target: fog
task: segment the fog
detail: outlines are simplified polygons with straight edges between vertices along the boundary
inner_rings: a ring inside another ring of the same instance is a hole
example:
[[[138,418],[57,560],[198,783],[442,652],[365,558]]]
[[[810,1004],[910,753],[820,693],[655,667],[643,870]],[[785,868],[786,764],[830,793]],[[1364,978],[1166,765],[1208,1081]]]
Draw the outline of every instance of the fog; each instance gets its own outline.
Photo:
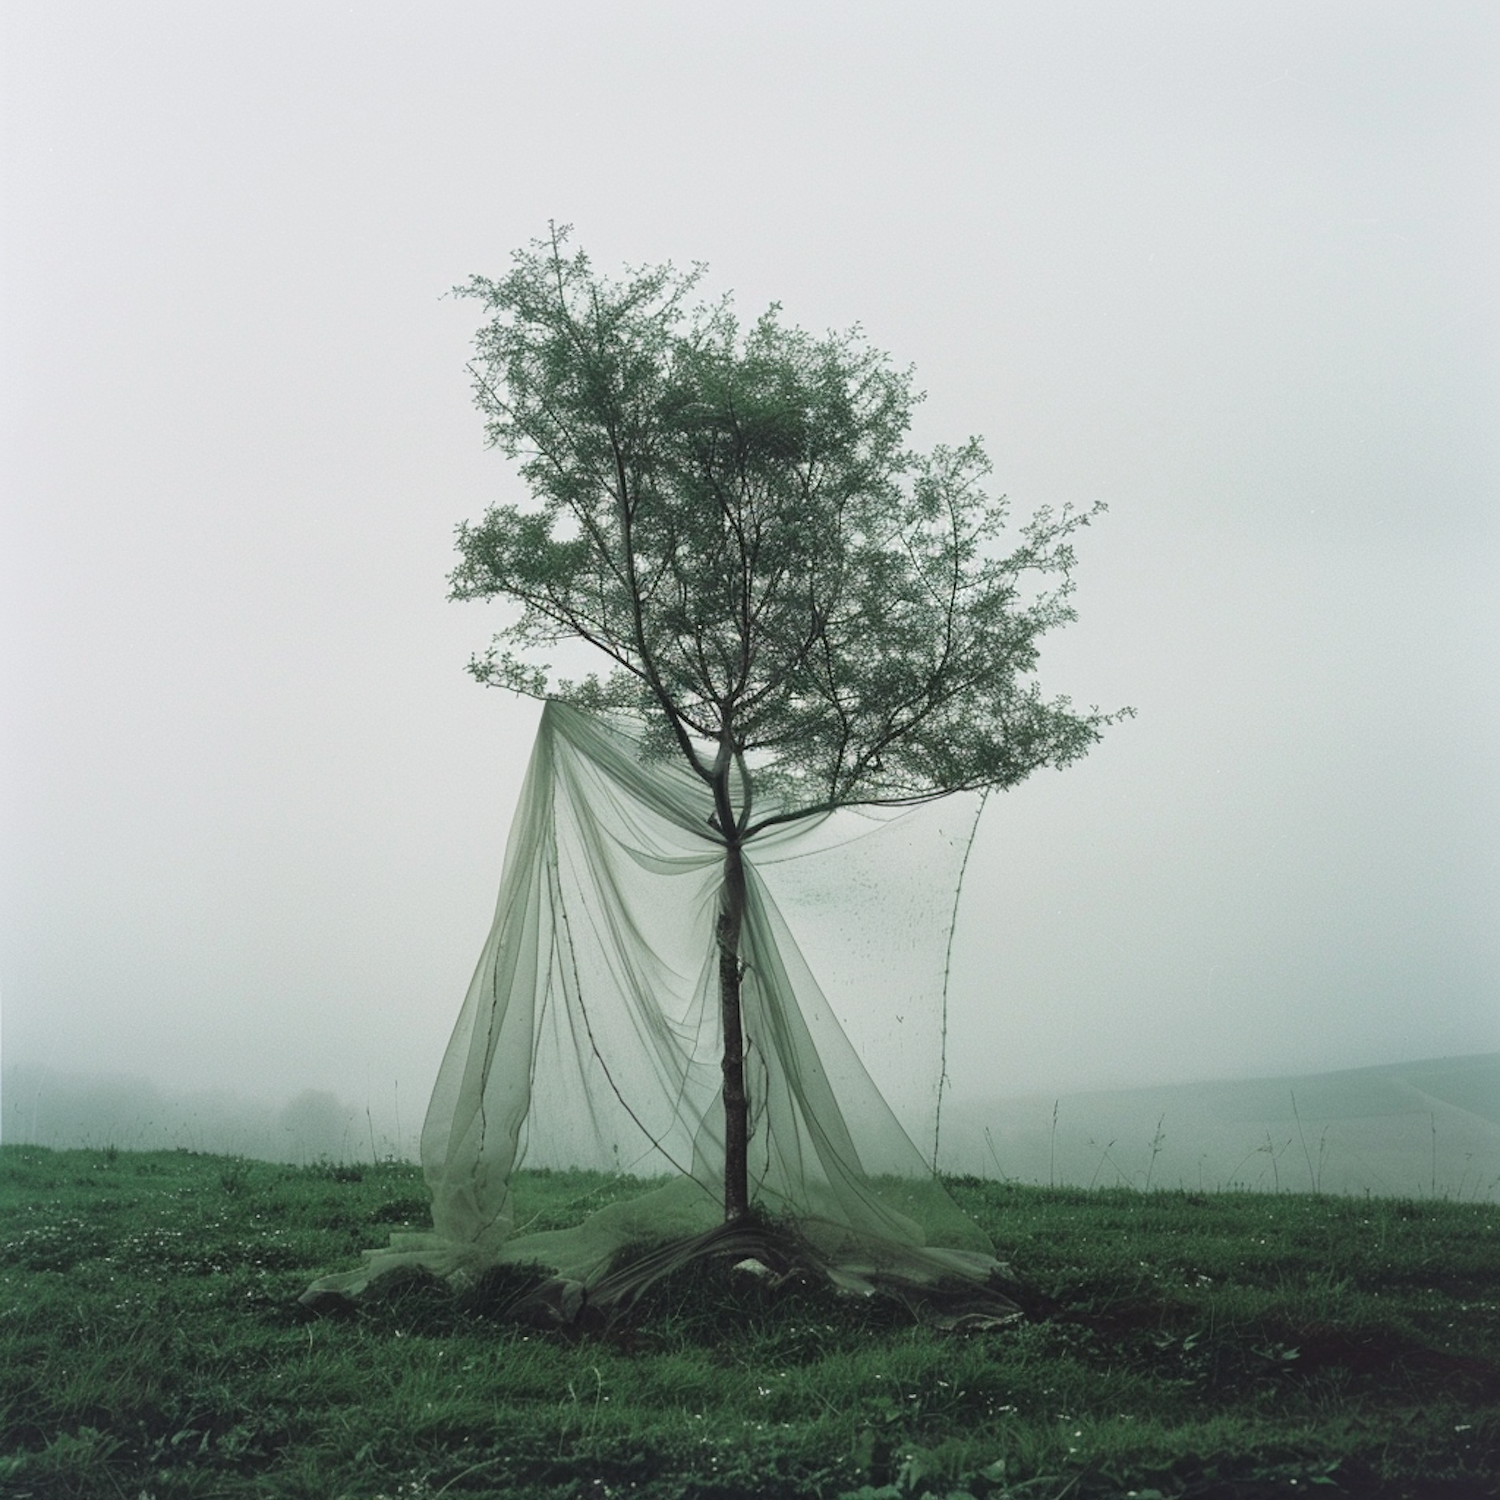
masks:
[[[1109,503],[1080,546],[1076,623],[1043,644],[1042,684],[1081,703],[1137,708],[1082,764],[989,801],[969,866],[954,944],[949,1069],[956,1094],[973,1098],[1328,1071],[1500,1051],[1500,491],[1496,428],[1500,13],[1485,3],[863,5],[67,4],[8,5],[3,14],[3,510],[0,514],[0,1035],[7,1067],[126,1077],[163,1092],[226,1091],[274,1122],[299,1101],[322,1135],[414,1125],[485,934],[537,707],[478,687],[462,671],[500,616],[444,601],[455,523],[521,491],[470,407],[464,365],[478,310],[444,292],[562,221],[600,264],[707,260],[710,286],[815,330],[858,323],[926,389],[918,442],[983,435],[1013,507]]]

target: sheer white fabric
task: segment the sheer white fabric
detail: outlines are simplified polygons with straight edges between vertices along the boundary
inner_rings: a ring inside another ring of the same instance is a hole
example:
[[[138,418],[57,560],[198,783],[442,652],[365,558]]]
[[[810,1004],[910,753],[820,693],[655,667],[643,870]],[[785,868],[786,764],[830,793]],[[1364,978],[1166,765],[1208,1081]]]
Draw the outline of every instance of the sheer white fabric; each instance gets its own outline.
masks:
[[[588,1287],[622,1246],[702,1233],[722,1219],[723,1137],[716,920],[724,854],[706,787],[682,764],[645,757],[633,727],[553,702],[546,706],[508,844],[496,917],[436,1081],[422,1136],[422,1165],[433,1196],[433,1232],[396,1235],[358,1271],[322,1279],[311,1290],[357,1292],[373,1277],[407,1264],[459,1279],[499,1263],[535,1263]],[[871,1276],[984,1278],[995,1266],[985,1235],[952,1204],[907,1129],[931,1145],[941,1080],[944,964],[958,870],[977,815],[978,798],[957,797],[911,809],[852,810],[771,827],[746,846],[748,896],[742,946],[752,1201],[774,1217],[789,1219],[839,1280],[859,1287]],[[520,1167],[591,1167],[642,1179],[642,1191],[563,1231],[518,1233],[512,1206],[511,1175]],[[875,1063],[901,1121],[863,1065],[850,1034]]]

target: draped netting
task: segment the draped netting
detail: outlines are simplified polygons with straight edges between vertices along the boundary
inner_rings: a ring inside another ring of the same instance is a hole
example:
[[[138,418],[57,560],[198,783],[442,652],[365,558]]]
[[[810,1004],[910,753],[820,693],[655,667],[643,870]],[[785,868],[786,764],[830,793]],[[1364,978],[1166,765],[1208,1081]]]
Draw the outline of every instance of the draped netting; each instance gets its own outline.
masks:
[[[622,1249],[692,1240],[722,1221],[724,1158],[718,951],[714,934],[725,858],[707,787],[683,764],[646,753],[639,725],[547,702],[506,850],[496,916],[437,1078],[421,1139],[422,1166],[433,1197],[433,1231],[396,1234],[357,1271],[322,1278],[308,1293],[357,1293],[378,1275],[413,1265],[460,1282],[498,1264],[538,1264],[575,1292],[600,1286]],[[942,1084],[945,964],[959,870],[977,818],[978,797],[956,796],[912,808],[854,809],[770,826],[744,846],[748,890],[741,948],[752,1202],[766,1220],[788,1225],[839,1285],[981,1283],[999,1268],[985,1234],[955,1206],[908,1127],[934,1156]],[[641,1179],[641,1192],[621,1198],[571,1228],[530,1233],[515,1221],[511,1177],[520,1168],[591,1168]]]

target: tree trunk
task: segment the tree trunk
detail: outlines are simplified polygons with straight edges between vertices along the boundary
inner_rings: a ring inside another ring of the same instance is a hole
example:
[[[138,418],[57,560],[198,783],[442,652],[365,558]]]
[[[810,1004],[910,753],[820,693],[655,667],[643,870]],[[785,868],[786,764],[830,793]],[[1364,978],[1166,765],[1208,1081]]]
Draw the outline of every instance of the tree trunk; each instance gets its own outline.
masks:
[[[731,840],[726,848],[723,884],[717,930],[723,1046],[722,1070],[725,1123],[725,1162],[724,1195],[725,1221],[731,1222],[744,1216],[748,1210],[748,1169],[749,1113],[745,1079],[741,992],[742,968],[739,955],[745,908],[746,881],[740,846]]]

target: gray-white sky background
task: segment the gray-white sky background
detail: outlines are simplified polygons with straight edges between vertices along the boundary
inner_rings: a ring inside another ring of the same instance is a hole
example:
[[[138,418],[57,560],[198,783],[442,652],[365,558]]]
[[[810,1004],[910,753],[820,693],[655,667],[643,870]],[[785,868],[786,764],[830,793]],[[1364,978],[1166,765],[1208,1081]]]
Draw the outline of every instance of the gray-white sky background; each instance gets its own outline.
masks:
[[[1500,1048],[1500,571],[1496,279],[1500,256],[1500,10],[1487,3],[1025,4],[90,4],[12,2],[3,10],[4,442],[0,994],[6,1059],[282,1096],[317,1087],[419,1113],[488,924],[536,708],[476,687],[462,670],[498,617],[444,602],[454,523],[520,491],[503,458],[484,449],[463,366],[479,309],[441,294],[562,220],[599,264],[703,259],[748,315],[776,299],[814,330],[860,322],[928,391],[919,442],[983,435],[1013,505],[1110,503],[1081,546],[1077,623],[1043,650],[1046,687],[1138,713],[1079,766],[991,802],[973,858],[957,939],[951,1072],[960,1091],[1021,1092],[1350,1066]]]

